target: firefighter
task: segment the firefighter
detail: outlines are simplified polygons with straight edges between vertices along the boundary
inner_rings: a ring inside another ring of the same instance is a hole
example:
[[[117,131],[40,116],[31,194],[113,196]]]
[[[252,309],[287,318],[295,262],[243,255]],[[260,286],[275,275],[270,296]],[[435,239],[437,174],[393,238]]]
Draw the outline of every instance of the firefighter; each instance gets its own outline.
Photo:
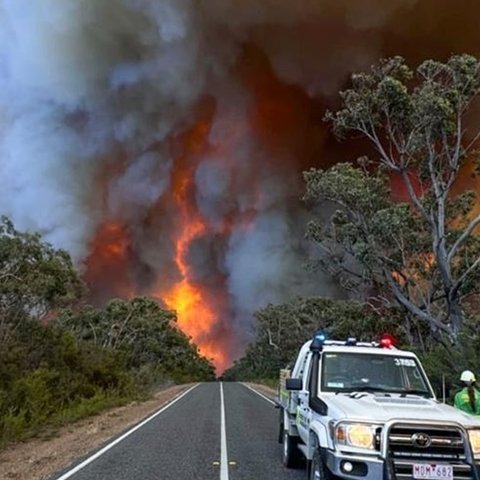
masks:
[[[460,380],[464,385],[464,388],[455,395],[454,402],[455,407],[467,413],[475,415],[480,415],[480,392],[475,387],[476,379],[474,373],[466,369],[461,375]]]

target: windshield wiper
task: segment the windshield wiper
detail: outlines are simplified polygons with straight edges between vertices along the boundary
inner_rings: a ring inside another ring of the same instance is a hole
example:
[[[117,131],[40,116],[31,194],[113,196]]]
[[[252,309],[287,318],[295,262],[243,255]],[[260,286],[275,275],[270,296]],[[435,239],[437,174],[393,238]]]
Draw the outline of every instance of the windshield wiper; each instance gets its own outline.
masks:
[[[414,395],[427,397],[431,397],[431,393],[429,391],[423,390],[418,390],[420,389],[416,390],[411,390],[399,392],[397,392],[401,394],[399,395],[403,397],[410,395]]]
[[[390,389],[385,388],[376,386],[361,385],[363,386],[353,387],[352,387],[345,389],[343,389],[339,392],[344,393],[349,393],[366,392],[370,392],[391,393],[396,393]]]
[[[335,394],[346,394],[366,392],[373,393],[377,392],[379,393],[392,394],[396,394],[405,397],[409,395],[422,396],[427,397],[431,397],[431,392],[424,390],[411,390],[407,391],[403,390],[399,390],[377,386],[362,385],[357,387],[352,387],[340,389],[335,391]]]
[[[387,392],[391,394],[392,390],[382,387],[376,386],[372,386],[364,385],[366,386],[361,386],[352,388],[353,391],[368,392],[376,392],[374,391],[383,392]]]
[[[364,385],[364,386],[355,387],[351,387],[348,391],[355,392],[386,392],[394,394],[398,394],[401,396],[413,395],[422,396],[426,396],[430,397],[431,395],[429,391],[425,390],[418,389],[414,389],[406,391],[407,390],[399,390],[377,386]]]

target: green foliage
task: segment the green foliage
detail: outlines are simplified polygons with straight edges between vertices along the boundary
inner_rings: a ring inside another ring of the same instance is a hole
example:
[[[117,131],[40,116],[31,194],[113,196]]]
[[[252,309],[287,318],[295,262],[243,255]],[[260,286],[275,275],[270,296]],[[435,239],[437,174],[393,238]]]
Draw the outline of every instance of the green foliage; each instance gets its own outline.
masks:
[[[326,225],[315,219],[308,224],[307,237],[319,244],[322,254],[316,263],[329,272],[347,289],[358,291],[362,288],[383,290],[389,287],[388,283],[392,272],[396,272],[399,286],[410,297],[409,289],[415,289],[419,273],[416,269],[425,266],[424,256],[430,252],[431,240],[422,220],[408,204],[391,202],[386,176],[379,172],[371,174],[350,164],[339,164],[326,171],[314,170],[305,173],[307,184],[307,192],[305,198],[310,201],[328,201],[337,207]],[[417,276],[407,275],[412,270]]]
[[[144,398],[152,388],[173,381],[179,382],[209,380],[214,378],[214,368],[208,360],[199,355],[198,350],[175,325],[176,318],[173,313],[162,309],[155,301],[145,298],[137,298],[130,301],[112,300],[103,310],[81,305],[85,289],[67,254],[42,242],[39,235],[18,232],[7,219],[3,218],[0,224],[0,446],[35,434],[47,426],[60,425],[137,398]]]
[[[210,380],[214,378],[214,368],[210,362],[199,354],[197,349],[175,325],[176,317],[173,312],[162,309],[156,301],[148,298],[135,298],[129,301],[117,299],[110,301],[104,309],[85,308],[75,312],[68,310],[63,311],[56,320],[57,324],[69,330],[77,339],[90,342],[102,349],[113,349],[124,353],[128,368],[146,385],[155,384],[167,378],[177,381],[202,380]]]
[[[36,319],[30,319],[25,322],[23,331],[2,345],[0,352],[0,438],[0,444],[31,435],[47,424],[60,424],[67,418],[77,417],[83,411],[91,411],[107,405],[131,398],[135,395],[137,387],[133,377],[128,373],[126,363],[121,354],[112,350],[103,351],[85,342],[76,342],[69,333],[55,327],[41,325]]]
[[[52,249],[50,245],[43,243],[38,234],[23,233],[17,232],[8,218],[2,217],[0,223],[0,293],[2,313],[16,312],[16,309],[22,309],[24,313],[33,314],[38,317],[45,314],[50,310],[71,303],[80,298],[84,291],[84,287],[77,274],[66,251]]]
[[[335,113],[327,112],[326,118],[334,124],[335,132],[341,137],[354,130],[362,133],[371,140],[380,132],[386,134],[386,142],[398,141],[399,153],[413,157],[428,150],[430,140],[442,140],[456,134],[458,116],[463,114],[477,94],[480,84],[478,60],[470,55],[457,55],[452,57],[445,63],[429,60],[422,63],[414,73],[405,63],[404,59],[398,56],[382,61],[379,66],[373,67],[369,73],[352,74],[352,88],[340,93],[344,107]],[[389,155],[387,149],[384,154]]]
[[[438,342],[432,345],[427,351],[417,352],[439,397],[443,394],[441,385],[445,384],[445,388],[446,398],[452,402],[454,394],[463,386],[459,379],[461,372],[467,369],[473,371],[478,378],[480,370],[480,331],[478,327],[479,321],[479,317],[468,317],[458,339],[457,345],[453,346],[451,344]]]
[[[384,315],[374,312],[368,307],[360,302],[335,300],[319,297],[299,298],[287,304],[271,305],[257,312],[257,333],[256,340],[247,349],[243,358],[236,362],[232,368],[226,371],[224,375],[226,379],[256,380],[268,378],[277,379],[279,369],[294,361],[301,345],[312,336],[314,332],[321,330],[325,332],[332,338],[345,339],[352,336],[360,340],[370,340],[378,338],[381,334],[386,332],[393,333],[402,342],[406,341],[405,332],[399,328],[399,311],[388,312]]]
[[[309,225],[307,234],[321,249],[319,265],[334,275],[343,286],[355,292],[359,298],[382,300],[387,306],[396,305],[404,309],[410,318],[423,322],[435,334],[444,333],[455,341],[462,329],[464,318],[464,298],[480,292],[480,239],[474,233],[480,222],[480,215],[475,213],[476,192],[464,191],[456,196],[452,194],[460,170],[467,162],[476,163],[478,159],[474,148],[480,135],[465,118],[478,97],[480,85],[480,65],[477,59],[468,55],[452,56],[446,63],[426,60],[413,72],[400,57],[389,58],[369,72],[352,75],[352,87],[341,93],[342,107],[334,113],[328,111],[326,117],[339,137],[344,138],[351,132],[359,134],[370,142],[377,154],[370,160],[364,157],[358,160],[362,169],[349,164],[340,164],[326,171],[315,169],[305,173],[307,188],[306,200],[313,204],[330,204],[334,210],[327,223],[316,217]],[[392,185],[406,191],[404,203],[395,202],[390,191]]]

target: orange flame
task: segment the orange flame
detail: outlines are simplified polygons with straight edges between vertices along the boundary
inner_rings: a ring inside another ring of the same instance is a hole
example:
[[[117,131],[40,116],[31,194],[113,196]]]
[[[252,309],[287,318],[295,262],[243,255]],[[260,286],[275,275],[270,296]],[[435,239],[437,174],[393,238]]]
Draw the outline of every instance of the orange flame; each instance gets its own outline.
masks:
[[[202,355],[212,360],[218,370],[223,371],[227,366],[228,361],[226,353],[218,342],[213,342],[210,336],[212,330],[217,322],[217,318],[215,310],[209,303],[207,296],[200,286],[192,281],[187,257],[191,243],[207,231],[207,226],[191,200],[190,193],[193,187],[194,163],[189,156],[196,155],[204,149],[208,143],[206,139],[210,128],[210,122],[202,118],[190,131],[179,139],[186,152],[185,156],[178,159],[173,181],[173,201],[176,205],[179,213],[179,232],[175,245],[175,262],[181,277],[180,281],[167,291],[157,293],[167,306],[177,312],[179,327],[183,332],[192,337],[193,341],[199,346],[199,350]]]
[[[167,306],[177,312],[178,318],[178,324],[182,331],[193,338],[194,342],[198,344],[201,354],[213,360],[217,368],[225,368],[225,355],[214,345],[205,343],[201,338],[208,334],[216,320],[215,313],[208,303],[200,287],[193,284],[189,279],[189,272],[186,257],[190,243],[205,231],[205,225],[198,219],[188,224],[188,210],[183,202],[181,205],[183,225],[182,231],[176,245],[175,262],[183,278],[171,290],[161,295]]]

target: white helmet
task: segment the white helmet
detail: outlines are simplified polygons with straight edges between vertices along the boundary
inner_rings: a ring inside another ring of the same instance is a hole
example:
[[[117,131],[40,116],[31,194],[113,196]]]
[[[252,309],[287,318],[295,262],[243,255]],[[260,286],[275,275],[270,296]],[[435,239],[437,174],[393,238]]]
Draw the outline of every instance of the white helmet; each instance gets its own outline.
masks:
[[[468,383],[472,383],[476,381],[476,380],[475,376],[473,372],[469,370],[466,370],[462,372],[460,379],[463,382]]]

